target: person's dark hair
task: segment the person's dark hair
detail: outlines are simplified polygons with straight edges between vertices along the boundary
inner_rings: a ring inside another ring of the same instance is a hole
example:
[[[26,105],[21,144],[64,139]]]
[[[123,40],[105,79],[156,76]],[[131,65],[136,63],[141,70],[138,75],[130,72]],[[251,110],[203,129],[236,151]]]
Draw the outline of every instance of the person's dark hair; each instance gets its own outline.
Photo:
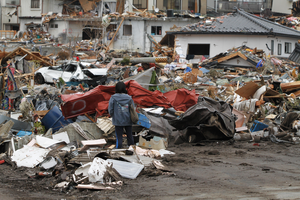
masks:
[[[127,94],[126,85],[125,86],[124,82],[118,82],[115,87],[115,93],[123,93]]]

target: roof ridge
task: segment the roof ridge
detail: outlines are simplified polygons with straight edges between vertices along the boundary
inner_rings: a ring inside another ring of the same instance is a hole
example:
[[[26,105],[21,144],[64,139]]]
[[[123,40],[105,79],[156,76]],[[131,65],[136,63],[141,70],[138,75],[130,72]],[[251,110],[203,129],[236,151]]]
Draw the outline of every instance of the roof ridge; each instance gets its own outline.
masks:
[[[259,20],[261,20],[277,26],[282,28],[286,28],[299,34],[300,32],[300,31],[298,31],[292,28],[279,24],[268,20],[254,15],[252,15],[252,17],[257,18]],[[242,14],[249,15],[251,14],[246,12]]]
[[[244,12],[241,11],[243,10],[236,9],[238,13],[245,17],[251,21],[252,21],[260,26],[264,28],[268,31],[271,32],[272,31],[272,27],[271,29],[262,24],[258,21],[255,19],[253,19],[254,14],[253,16],[249,16],[248,13]]]

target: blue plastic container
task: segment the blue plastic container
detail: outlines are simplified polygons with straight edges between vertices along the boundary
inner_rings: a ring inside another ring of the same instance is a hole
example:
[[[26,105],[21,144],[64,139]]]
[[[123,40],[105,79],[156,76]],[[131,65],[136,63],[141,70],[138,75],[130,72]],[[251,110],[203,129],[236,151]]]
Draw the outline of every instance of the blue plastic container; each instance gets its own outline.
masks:
[[[66,120],[62,114],[61,110],[56,106],[54,106],[43,118],[41,121],[47,130],[51,128],[53,129],[53,132],[55,132],[59,130],[61,128],[68,125],[69,124],[74,122],[71,120]]]
[[[253,124],[250,130],[252,132],[254,132],[262,130],[268,127],[269,126],[265,124],[256,120],[253,122]]]
[[[139,120],[138,120],[137,124],[141,126],[146,128],[150,128],[151,126],[151,124],[149,120],[145,115],[138,113]]]

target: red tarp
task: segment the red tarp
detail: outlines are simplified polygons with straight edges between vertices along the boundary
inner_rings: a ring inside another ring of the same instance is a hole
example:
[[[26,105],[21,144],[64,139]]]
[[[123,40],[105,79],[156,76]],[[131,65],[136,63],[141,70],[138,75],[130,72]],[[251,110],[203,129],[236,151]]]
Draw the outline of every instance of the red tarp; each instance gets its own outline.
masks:
[[[195,90],[190,91],[183,88],[184,89],[180,89],[164,93],[164,95],[169,101],[175,109],[175,110],[180,111],[185,111],[192,106],[196,104],[198,100],[198,96],[200,96],[195,93]]]
[[[125,83],[127,88],[128,94],[132,97],[134,102],[141,107],[148,107],[157,106],[167,108],[174,107],[176,110],[185,111],[190,107],[197,103],[198,96],[195,94],[195,90],[189,91],[185,89],[181,89],[168,92],[164,94],[157,90],[153,92],[148,90],[144,88],[135,81],[132,80]],[[115,86],[97,86],[97,87],[83,94],[75,94],[61,95],[61,97],[64,102],[61,107],[62,108],[62,112],[65,118],[69,118],[74,117],[88,113],[92,113],[97,112],[99,116],[107,114],[108,102],[110,98],[115,92]]]

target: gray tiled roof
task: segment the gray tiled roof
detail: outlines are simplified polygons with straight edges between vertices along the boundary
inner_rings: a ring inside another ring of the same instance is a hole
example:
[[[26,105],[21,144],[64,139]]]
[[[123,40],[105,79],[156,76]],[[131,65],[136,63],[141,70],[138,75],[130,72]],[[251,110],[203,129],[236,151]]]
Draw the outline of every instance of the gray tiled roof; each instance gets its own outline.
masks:
[[[223,16],[217,18],[209,25],[206,24],[206,21],[200,21],[194,24],[188,25],[174,31],[169,31],[168,34],[248,34],[246,35],[253,34],[277,35],[279,36],[300,37],[300,32],[296,30],[267,20],[256,16],[246,12],[242,10],[237,9],[236,12]]]

